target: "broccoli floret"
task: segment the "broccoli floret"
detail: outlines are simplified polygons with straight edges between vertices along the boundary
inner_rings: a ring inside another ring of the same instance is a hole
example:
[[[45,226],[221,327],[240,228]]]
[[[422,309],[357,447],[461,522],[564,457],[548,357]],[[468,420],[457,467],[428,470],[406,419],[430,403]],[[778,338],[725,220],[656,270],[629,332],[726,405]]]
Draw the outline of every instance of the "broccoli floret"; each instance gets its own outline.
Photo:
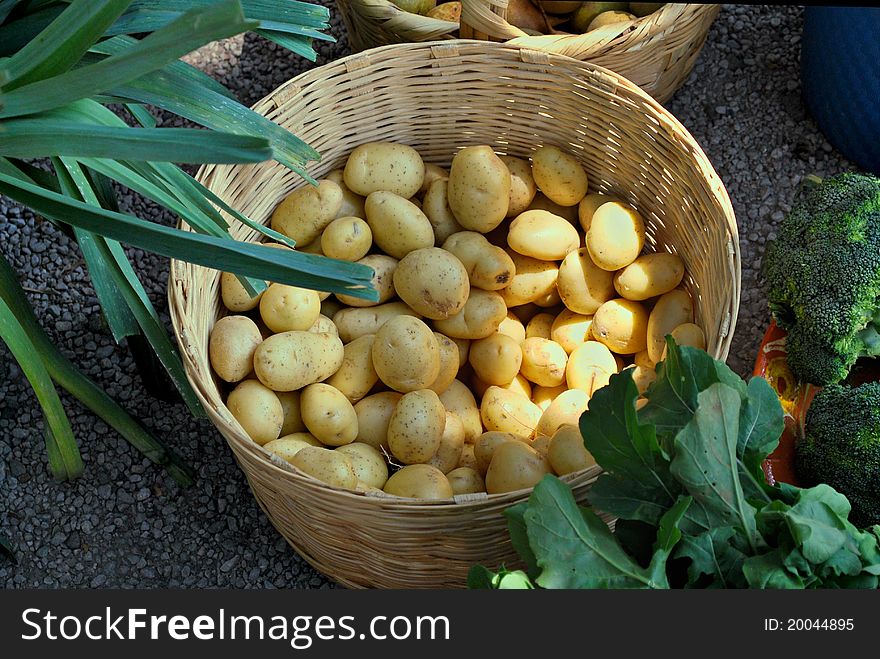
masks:
[[[830,385],[820,390],[812,400],[805,419],[805,435],[797,444],[795,462],[796,474],[808,487],[825,482],[847,497],[852,505],[851,521],[860,528],[880,523],[880,382],[870,382],[854,388],[843,385]]]
[[[777,323],[787,331],[788,362],[794,375],[803,381],[821,385],[839,382],[845,378],[859,357],[880,355],[880,177],[848,173],[829,178],[818,184],[793,208],[780,225],[777,239],[768,245],[764,259],[764,273],[767,283],[770,308]]]

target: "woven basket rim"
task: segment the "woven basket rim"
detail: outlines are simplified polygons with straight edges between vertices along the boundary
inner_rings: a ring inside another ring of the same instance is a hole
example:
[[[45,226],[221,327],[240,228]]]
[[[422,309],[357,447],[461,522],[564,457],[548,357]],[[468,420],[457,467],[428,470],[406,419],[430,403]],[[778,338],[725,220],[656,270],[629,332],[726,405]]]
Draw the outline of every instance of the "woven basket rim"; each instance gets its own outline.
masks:
[[[656,99],[623,76],[599,65],[563,55],[505,42],[492,42],[475,39],[455,39],[391,44],[352,54],[304,72],[288,80],[250,107],[263,114],[276,108],[278,98],[288,99],[300,93],[314,81],[327,81],[326,70],[331,67],[340,67],[344,70],[358,70],[360,61],[369,60],[387,61],[389,53],[430,50],[433,58],[442,58],[452,50],[466,49],[469,56],[491,57],[494,51],[517,51],[524,60],[551,64],[557,61],[568,66],[579,68],[584,76],[592,76],[628,90],[656,112],[667,130],[681,135],[706,166],[700,170],[700,176],[718,184],[711,188],[724,210],[727,228],[733,237],[730,258],[735,270],[727,273],[733,280],[733,294],[729,311],[728,330],[719,342],[716,356],[726,358],[737,321],[741,288],[741,262],[736,219],[726,188],[703,150],[687,129]],[[213,409],[202,390],[203,383],[195,377],[189,359],[190,354],[181,326],[180,308],[175,299],[187,293],[175,284],[183,281],[178,272],[187,265],[172,259],[169,274],[168,297],[171,319],[184,362],[187,377],[214,425],[233,447],[259,456],[262,466],[295,486],[321,491],[322,495],[361,500],[372,499],[384,505],[409,510],[450,509],[460,510],[523,500],[533,487],[506,493],[438,500],[430,500],[378,495],[354,491],[329,485],[312,477],[274,455],[251,440],[237,423],[230,424]],[[592,467],[561,477],[566,482],[594,480],[602,471],[599,467]],[[212,176],[218,171],[215,165],[202,165],[195,176],[209,188]],[[183,229],[192,230],[184,223],[178,222]]]

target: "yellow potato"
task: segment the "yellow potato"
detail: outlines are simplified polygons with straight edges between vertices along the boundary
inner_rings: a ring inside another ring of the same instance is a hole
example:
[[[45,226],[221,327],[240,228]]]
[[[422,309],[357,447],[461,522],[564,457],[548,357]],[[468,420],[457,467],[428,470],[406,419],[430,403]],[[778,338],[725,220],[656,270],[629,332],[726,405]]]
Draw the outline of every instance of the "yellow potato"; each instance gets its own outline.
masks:
[[[340,446],[334,450],[347,455],[351,460],[356,476],[360,482],[370,487],[380,489],[384,486],[388,479],[388,468],[383,455],[379,450],[368,444],[355,442],[350,444]]]
[[[435,240],[435,244],[440,245],[452,235],[463,230],[449,206],[447,197],[448,179],[435,179],[428,187],[422,202],[422,211],[428,219],[433,229]]]
[[[533,177],[530,163],[526,160],[512,156],[501,156],[500,158],[510,172],[511,178],[511,184],[507,217],[515,217],[526,210],[532,202],[537,192],[537,188]]]
[[[276,391],[292,391],[326,379],[336,372],[342,364],[344,354],[343,343],[339,338],[331,334],[319,334],[306,331],[291,331],[274,335],[264,340],[257,348],[254,355],[254,369],[258,379],[266,386]]]
[[[353,442],[358,435],[357,416],[352,404],[341,391],[325,383],[315,383],[303,388],[301,395],[301,411],[302,419],[309,432],[322,443],[329,446],[341,446]]]
[[[481,402],[480,413],[483,424],[486,429],[512,433],[525,437],[529,437],[533,434],[541,415],[541,410],[525,396],[519,393],[494,386],[490,386],[485,393]]]
[[[519,435],[507,432],[495,431],[489,431],[482,434],[476,441],[473,446],[474,456],[476,463],[475,469],[481,474],[485,474],[488,469],[492,459],[494,452],[501,444],[509,442],[519,442],[528,443],[527,439]]]
[[[466,468],[473,469],[475,472],[477,466],[474,451],[474,444],[470,443],[465,443],[462,450],[462,454],[457,468]]]
[[[697,325],[693,323],[685,323],[675,328],[671,333],[678,346],[688,346],[697,348],[701,350],[706,350],[706,341],[705,336],[701,328]],[[661,357],[661,361],[665,360],[667,352],[667,348],[665,346]]]
[[[330,222],[334,220],[342,207],[343,195],[341,188],[334,182],[325,179],[319,180],[317,186],[307,184],[290,193],[275,209],[271,218],[271,228],[293,239],[297,244],[298,249],[313,242]]]
[[[388,450],[387,438],[388,426],[393,412],[398,401],[402,398],[402,393],[388,391],[377,393],[366,397],[357,402],[354,407],[358,423],[358,433],[355,441],[368,444],[380,450]]]
[[[453,337],[446,337],[455,343],[458,348],[459,364],[459,369],[463,367],[468,362],[468,358],[471,341],[469,339],[465,339]]]
[[[666,346],[665,337],[680,325],[694,322],[694,307],[690,296],[685,290],[676,289],[661,296],[657,301],[650,314],[647,325],[647,349],[650,360],[656,363],[661,360]]]
[[[522,322],[512,312],[508,312],[507,317],[499,324],[498,333],[503,334],[513,339],[516,343],[520,344],[526,339],[526,329]]]
[[[353,307],[374,307],[388,302],[395,294],[393,279],[393,274],[399,262],[398,259],[382,254],[372,254],[362,258],[356,262],[372,268],[374,272],[371,282],[379,294],[379,301],[367,300],[344,294],[335,294],[338,301],[345,305]]]
[[[322,252],[326,257],[350,261],[357,261],[365,256],[372,245],[372,232],[367,222],[361,218],[352,216],[334,219],[324,230],[320,238]]]
[[[437,500],[449,499],[453,497],[453,490],[445,475],[435,467],[425,464],[412,464],[404,467],[393,474],[388,480],[384,488],[385,492],[396,496],[416,499]]]
[[[568,356],[562,346],[551,340],[538,337],[529,337],[522,345],[523,356],[521,372],[528,380],[536,384],[547,387],[554,387],[562,384],[565,380],[566,367]]]
[[[551,336],[552,327],[555,317],[549,313],[539,313],[533,317],[526,326],[525,331],[525,339],[536,337],[550,340]]]
[[[343,308],[343,304],[334,298],[329,298],[321,301],[321,315],[326,317],[332,319],[337,312]],[[335,333],[338,335],[338,328]]]
[[[338,370],[326,380],[327,384],[341,391],[351,403],[355,403],[367,395],[375,385],[379,379],[372,360],[372,351],[375,335],[368,334],[355,339],[344,346],[342,364]]]
[[[637,365],[626,367],[632,369],[632,377],[633,381],[636,385],[640,395],[644,394],[650,386],[656,379],[655,367],[645,367]]]
[[[414,196],[421,188],[425,175],[425,165],[419,153],[410,146],[387,142],[373,142],[360,145],[353,150],[346,161],[343,175],[346,185],[355,193],[366,197],[377,191],[389,192],[407,199]]]
[[[380,379],[392,389],[405,393],[426,388],[436,380],[440,371],[440,351],[437,339],[431,329],[421,320],[409,316],[401,315],[391,319],[381,326],[377,332],[372,348],[372,358],[374,367]]]
[[[308,475],[318,480],[333,486],[346,489],[354,490],[357,484],[358,479],[350,456],[327,448],[310,446],[302,448],[296,454],[290,463]]]
[[[554,387],[547,387],[536,385],[532,390],[531,400],[541,409],[542,413],[547,409],[558,396],[568,390],[566,384],[562,384]]]
[[[306,431],[306,427],[302,420],[300,408],[300,391],[291,391],[287,392],[275,392],[282,406],[283,420],[280,436],[282,437],[293,434]]]
[[[530,205],[526,210],[546,210],[565,219],[570,223],[576,226],[578,222],[578,206],[562,206],[552,201],[539,191]]]
[[[453,340],[438,332],[433,332],[438,345],[440,365],[438,376],[427,388],[432,390],[439,395],[448,388],[457,376],[460,366],[458,346]]]
[[[544,261],[516,253],[511,250],[508,253],[514,264],[514,275],[508,286],[499,291],[508,307],[515,307],[536,301],[549,295],[555,289],[559,268],[557,263],[550,261]]]
[[[333,320],[337,327],[340,339],[346,343],[366,334],[375,334],[390,319],[404,315],[419,318],[419,315],[403,302],[398,301],[365,308],[343,308],[333,316]]]
[[[464,444],[464,428],[461,422],[454,413],[446,412],[446,422],[439,446],[437,450],[427,463],[437,468],[445,474],[456,468],[460,459]]]
[[[660,252],[640,256],[629,265],[615,273],[613,281],[615,288],[620,296],[630,300],[641,301],[669,292],[675,288],[681,283],[684,273],[684,265],[680,257],[674,254]]]
[[[621,298],[616,298],[605,303],[597,310],[594,316],[591,330],[594,337],[614,352],[621,355],[634,354],[646,349],[647,341],[648,312],[641,303]]]
[[[515,268],[513,260],[503,249],[490,243],[486,237],[479,233],[472,231],[460,231],[449,236],[441,247],[455,256],[463,265],[467,273],[471,286],[482,289],[493,291],[502,289],[510,284],[515,274]]]
[[[433,246],[435,241],[433,230],[430,222],[421,210],[409,200],[390,192],[378,191],[370,194],[365,203],[365,211],[375,244],[388,255],[400,259],[413,250]]]
[[[290,463],[298,451],[308,446],[316,446],[321,447],[322,445],[314,436],[307,432],[298,432],[285,435],[269,442],[263,445],[264,448],[277,456]]]
[[[283,421],[283,412],[281,403],[273,391],[256,380],[244,380],[237,385],[229,395],[226,402],[226,406],[245,431],[255,443],[262,445],[279,437]]]
[[[465,229],[485,233],[497,227],[505,217],[509,206],[511,183],[511,175],[505,164],[494,152],[489,145],[465,147],[453,157],[448,182],[447,193],[449,206],[459,224]]]
[[[504,385],[511,382],[519,372],[522,361],[522,349],[516,341],[508,336],[496,332],[488,337],[473,341],[470,348],[469,361],[476,375],[486,383],[496,385]]]
[[[483,431],[479,407],[470,389],[457,378],[439,396],[441,402],[446,410],[455,414],[462,423],[465,431],[465,441],[472,443]]]
[[[541,455],[546,458],[550,443],[551,437],[547,435],[539,435],[531,442],[530,446]]]
[[[618,371],[618,365],[613,355],[605,345],[597,341],[590,340],[577,347],[570,356],[566,368],[566,381],[569,388],[582,390],[592,396],[594,391],[608,384],[610,377]]]
[[[547,459],[554,472],[560,476],[579,471],[596,465],[596,461],[585,447],[583,437],[577,425],[563,425],[554,433],[547,451]]]
[[[434,321],[434,327],[440,332],[452,338],[477,339],[484,338],[496,332],[500,324],[507,314],[507,309],[503,298],[496,292],[474,288],[460,312],[448,318]]]
[[[448,251],[435,247],[429,247],[412,251],[402,258],[394,272],[393,279],[395,289],[400,298],[419,314],[434,320],[446,319],[460,312],[469,296],[470,288],[468,273],[461,261]]]
[[[435,181],[448,179],[449,173],[447,170],[437,165],[429,163],[425,163],[425,172],[423,182],[418,194],[424,195],[428,190],[431,184]]]
[[[217,321],[211,331],[209,341],[209,356],[211,364],[216,374],[223,380],[227,382],[237,382],[245,378],[253,369],[253,358],[257,347],[262,341],[262,336],[258,327],[251,319],[245,316],[225,316]]]
[[[593,214],[602,204],[613,201],[623,203],[616,197],[608,195],[595,193],[586,195],[578,205],[578,220],[584,232],[588,232],[591,226]]]
[[[592,20],[587,29],[588,32],[597,29],[619,23],[629,22],[636,20],[636,16],[630,13],[621,11],[607,11],[599,14]]]
[[[365,198],[351,191],[345,183],[343,170],[342,168],[333,170],[327,174],[325,178],[334,182],[341,188],[343,198],[340,210],[337,214],[336,218],[347,217],[356,217],[365,218],[364,206]]]
[[[586,245],[593,262],[601,269],[612,272],[624,268],[634,262],[643,249],[645,238],[645,226],[642,217],[633,209],[619,202],[608,202],[599,207],[593,215],[591,226],[586,235]]]
[[[485,492],[485,483],[483,478],[479,472],[472,468],[468,467],[459,467],[454,469],[446,474],[454,495],[474,494],[482,492]]]
[[[568,424],[577,425],[582,414],[587,410],[590,396],[584,391],[577,389],[570,389],[557,396],[550,405],[543,413],[536,429],[537,434],[552,436],[560,426]]]
[[[590,339],[593,317],[576,313],[566,308],[555,318],[551,327],[550,339],[561,345],[568,355],[579,345]]]
[[[483,380],[475,374],[472,375],[471,380],[472,390],[477,397],[482,398],[490,386],[498,386],[503,389],[517,393],[531,399],[531,384],[522,374],[518,373],[511,381],[500,385],[494,385]]]
[[[579,248],[580,236],[574,226],[561,217],[544,210],[529,210],[518,215],[511,223],[507,238],[508,244],[516,253],[547,261],[564,259],[567,254]]]
[[[320,314],[320,302],[319,295],[316,291],[280,284],[272,283],[264,293],[260,301],[260,316],[265,323],[273,332],[278,333],[296,330],[309,330],[318,318]]]
[[[443,437],[447,412],[436,392],[424,389],[405,394],[396,405],[389,422],[387,438],[389,448],[394,457],[404,464],[425,463],[429,461],[439,448]]]
[[[485,477],[486,489],[489,494],[496,494],[510,492],[533,487],[546,475],[551,473],[550,465],[542,455],[526,444],[519,442],[508,442],[499,446],[495,451]]]
[[[615,291],[613,283],[613,273],[604,270],[595,264],[586,248],[582,248],[573,253],[568,254],[560,265],[556,285],[562,301],[568,309],[579,314],[592,315],[605,302],[615,297]]]
[[[224,305],[228,310],[237,313],[249,311],[257,307],[262,296],[262,292],[253,297],[250,296],[234,273],[223,272],[220,279],[221,291],[221,298]]]
[[[535,300],[534,303],[542,308],[551,308],[561,306],[561,298],[556,288],[554,287],[545,295]]]
[[[537,149],[532,155],[532,170],[535,182],[540,190],[552,201],[563,206],[576,206],[587,193],[588,183],[588,176],[576,158],[554,146],[544,146]]]
[[[338,330],[332,319],[322,314],[320,314],[313,325],[307,330],[311,333],[328,333],[338,337]]]
[[[655,362],[649,358],[647,349],[639,352],[634,355],[634,364],[645,368],[649,368],[653,370],[655,366]]]

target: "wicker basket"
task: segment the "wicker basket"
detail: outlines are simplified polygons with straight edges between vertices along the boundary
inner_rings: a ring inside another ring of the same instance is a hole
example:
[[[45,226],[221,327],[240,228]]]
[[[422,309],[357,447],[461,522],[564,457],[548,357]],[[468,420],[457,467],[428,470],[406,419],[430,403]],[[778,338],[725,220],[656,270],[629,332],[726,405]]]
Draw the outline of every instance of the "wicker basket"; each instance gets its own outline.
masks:
[[[442,42],[389,46],[335,61],[298,76],[255,105],[255,110],[285,126],[314,146],[324,158],[309,169],[316,178],[341,165],[354,146],[378,139],[413,145],[427,161],[448,166],[454,151],[462,146],[489,143],[500,151],[526,157],[538,145],[552,142],[579,156],[591,176],[591,190],[617,194],[637,208],[647,220],[649,248],[675,250],[687,264],[686,284],[695,298],[698,322],[705,328],[710,353],[721,359],[727,356],[740,298],[740,263],[736,222],[725,188],[697,143],[665,109],[624,78],[593,65],[543,52],[478,41]],[[441,503],[382,498],[335,489],[304,476],[251,441],[225,406],[208,361],[208,335],[219,314],[219,272],[176,261],[171,268],[169,295],[172,318],[187,372],[210,417],[231,446],[262,508],[291,545],[319,570],[345,585],[368,587],[461,587],[470,566],[479,562],[493,566],[516,563],[501,511],[528,494],[470,495]],[[281,165],[271,162],[254,166],[205,166],[197,177],[226,201],[255,220],[267,222],[276,204],[304,181]],[[567,478],[580,502],[597,472],[595,468]],[[255,241],[256,232],[232,220],[235,237]]]
[[[509,41],[513,45],[561,54],[608,68],[631,80],[662,103],[669,99],[687,78],[706,39],[710,27],[720,10],[720,5],[694,4],[667,4],[654,13],[630,23],[615,24],[584,34],[567,34],[531,36],[506,21],[508,0],[462,0],[461,32],[457,24],[403,11],[388,0],[337,0],[337,6],[347,27],[350,47],[355,51],[396,43],[417,42],[459,37],[495,41]]]

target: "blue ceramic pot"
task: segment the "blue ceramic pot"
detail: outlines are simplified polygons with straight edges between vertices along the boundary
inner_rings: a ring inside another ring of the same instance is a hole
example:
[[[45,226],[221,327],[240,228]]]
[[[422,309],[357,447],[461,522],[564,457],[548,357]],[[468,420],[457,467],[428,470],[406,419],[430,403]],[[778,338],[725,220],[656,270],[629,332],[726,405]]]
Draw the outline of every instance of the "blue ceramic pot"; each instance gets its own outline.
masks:
[[[837,7],[807,6],[804,12],[804,30],[802,42],[801,69],[804,96],[809,110],[827,139],[847,158],[863,169],[880,175],[880,7]]]

